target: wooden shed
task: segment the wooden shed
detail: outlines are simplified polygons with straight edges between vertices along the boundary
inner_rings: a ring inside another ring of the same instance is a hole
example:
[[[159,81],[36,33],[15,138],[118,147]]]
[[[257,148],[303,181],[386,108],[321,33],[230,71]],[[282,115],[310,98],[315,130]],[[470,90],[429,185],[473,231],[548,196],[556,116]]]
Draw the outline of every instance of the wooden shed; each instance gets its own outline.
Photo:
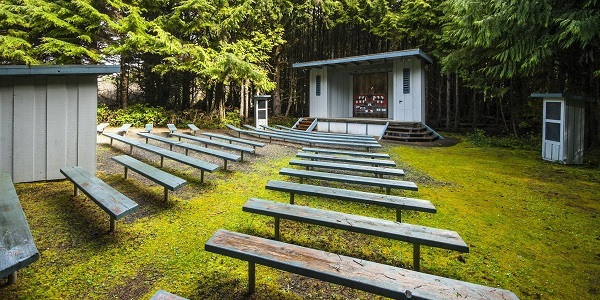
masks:
[[[36,66],[10,65],[0,67],[0,173],[11,173],[14,182],[29,182],[64,178],[60,172],[60,167],[80,165],[95,174],[96,166],[97,75],[111,74],[120,72],[120,66],[89,65]]]
[[[293,64],[293,68],[304,68],[309,69],[310,84],[309,89],[309,117],[318,120],[318,130],[355,133],[381,136],[390,123],[419,123],[426,127],[425,88],[425,66],[433,62],[432,58],[419,49],[407,50],[299,63]]]
[[[543,99],[543,124],[542,147],[542,158],[545,160],[567,164],[583,164],[585,124],[585,101],[596,101],[592,98],[558,93],[532,93],[531,97]]]

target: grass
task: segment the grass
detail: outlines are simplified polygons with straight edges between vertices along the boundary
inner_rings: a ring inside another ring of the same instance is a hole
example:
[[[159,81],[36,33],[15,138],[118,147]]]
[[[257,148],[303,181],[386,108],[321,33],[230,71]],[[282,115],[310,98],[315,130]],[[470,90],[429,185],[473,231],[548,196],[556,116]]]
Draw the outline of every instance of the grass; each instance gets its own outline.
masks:
[[[138,178],[123,181],[122,174],[98,173],[100,177],[140,204],[139,212],[118,222],[116,234],[107,234],[109,222],[105,213],[83,196],[72,198],[72,184],[63,181],[17,184],[17,190],[41,256],[39,260],[23,270],[16,285],[0,287],[0,299],[147,299],[160,288],[193,299],[243,299],[247,284],[246,263],[204,251],[204,244],[217,229],[222,228],[270,238],[273,234],[273,219],[242,212],[241,207],[250,196],[287,203],[289,195],[265,190],[264,186],[269,179],[290,180],[277,173],[293,157],[281,154],[275,158],[259,158],[249,163],[247,171],[219,172],[207,176],[205,185],[199,183],[194,172],[186,169],[170,170],[193,182],[171,196],[167,204],[162,199],[162,188]],[[392,193],[431,200],[438,210],[436,214],[402,212],[405,222],[457,231],[470,247],[468,254],[425,247],[421,250],[423,272],[511,290],[523,299],[546,299],[563,298],[598,299],[600,292],[600,169],[597,165],[567,166],[542,162],[539,152],[474,146],[466,141],[455,146],[434,148],[388,145],[383,149],[407,171],[406,179],[417,182],[420,192]],[[398,266],[411,268],[412,263],[412,245],[289,221],[282,221],[282,241]],[[256,299],[373,298],[370,294],[258,266]],[[394,220],[395,212],[388,209],[296,195],[296,204]],[[111,148],[100,145],[99,152],[112,155],[120,153]]]

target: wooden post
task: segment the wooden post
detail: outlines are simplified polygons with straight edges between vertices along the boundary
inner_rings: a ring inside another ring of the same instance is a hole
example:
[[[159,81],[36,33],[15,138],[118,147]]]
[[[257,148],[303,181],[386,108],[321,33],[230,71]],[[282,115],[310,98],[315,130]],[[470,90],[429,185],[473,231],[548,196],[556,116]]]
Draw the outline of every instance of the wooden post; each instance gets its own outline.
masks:
[[[275,240],[279,241],[280,239],[280,218],[275,217]]]
[[[389,195],[391,194],[391,188],[390,187],[386,187],[386,194]]]
[[[164,156],[161,156],[161,162],[160,167],[163,168]]]
[[[396,221],[399,223],[401,223],[401,209],[396,209]]]
[[[111,137],[110,142],[111,147],[113,143],[113,139]]]
[[[224,170],[227,170],[227,161],[228,160],[224,159]]]
[[[8,276],[8,284],[14,284],[17,280],[17,271],[16,271],[12,273]]]
[[[168,202],[168,191],[167,187],[164,187],[164,198],[165,202]]]
[[[169,144],[170,146],[170,150],[171,152],[173,148],[173,144]]]
[[[290,193],[290,204],[294,204],[294,193],[292,193],[294,192]]]
[[[245,160],[243,158],[244,152],[242,151],[240,151],[241,157],[241,161]]]
[[[130,145],[130,150],[129,154],[132,155],[133,147],[133,145]]]
[[[203,183],[204,179],[204,170],[201,170],[201,183]]]
[[[253,293],[255,290],[255,263],[249,261],[248,264],[248,293],[249,295]]]
[[[188,156],[188,151],[190,150],[186,148],[185,153],[186,156]]]
[[[78,189],[76,185],[74,183],[74,196],[77,196],[78,194]]]
[[[413,256],[413,270],[415,271],[419,271],[420,269],[420,244],[416,243],[414,243]]]
[[[114,232],[116,229],[116,219],[114,217],[110,217],[110,232]]]
[[[124,167],[124,178],[127,179],[128,177],[128,168],[126,167]]]

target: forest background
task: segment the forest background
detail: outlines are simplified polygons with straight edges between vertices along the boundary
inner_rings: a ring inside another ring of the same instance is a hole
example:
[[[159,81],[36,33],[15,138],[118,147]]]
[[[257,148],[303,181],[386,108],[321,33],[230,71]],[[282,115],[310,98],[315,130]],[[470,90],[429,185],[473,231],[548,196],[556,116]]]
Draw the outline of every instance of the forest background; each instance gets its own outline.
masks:
[[[600,0],[231,0],[230,0],[106,0],[1,0],[0,5],[0,64],[121,64],[122,72],[111,79],[116,91],[113,97],[103,100],[100,110],[109,111],[130,106],[168,110],[193,121],[197,118],[215,118],[222,121],[232,114],[244,121],[251,113],[251,94],[272,93],[271,116],[308,116],[308,75],[306,70],[291,69],[293,63],[416,48],[421,49],[434,57],[434,63],[427,68],[426,96],[429,125],[439,130],[458,131],[482,128],[489,133],[519,136],[538,134],[541,129],[541,101],[530,97],[531,92],[558,92],[600,98]],[[586,142],[588,147],[600,146],[600,103],[586,103]]]

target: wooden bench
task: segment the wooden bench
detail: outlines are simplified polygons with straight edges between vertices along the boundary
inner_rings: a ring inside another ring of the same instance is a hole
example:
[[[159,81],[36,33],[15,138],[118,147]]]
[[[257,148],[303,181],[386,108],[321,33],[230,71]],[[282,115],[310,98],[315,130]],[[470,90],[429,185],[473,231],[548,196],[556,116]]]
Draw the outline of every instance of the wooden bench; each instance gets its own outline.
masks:
[[[97,125],[97,134],[100,135],[109,124],[110,123],[101,123]]]
[[[308,135],[323,136],[323,137],[330,136],[350,137],[355,138],[371,140],[376,138],[373,136],[362,134],[340,133],[333,132],[311,131],[300,130],[280,125],[275,125],[277,128],[296,133],[300,133]]]
[[[376,166],[380,166],[395,167],[396,163],[391,160],[385,160],[365,158],[355,158],[342,156],[326,155],[317,154],[301,152],[298,152],[296,156],[302,158],[314,160],[333,161],[339,162],[343,162],[357,164],[362,164]]]
[[[319,168],[340,170],[349,171],[368,173],[374,174],[381,178],[385,175],[396,176],[404,176],[405,174],[402,169],[388,168],[377,167],[361,165],[336,163],[318,161],[302,160],[292,160],[288,163],[291,165],[295,165],[305,167],[308,171],[311,168]]]
[[[153,131],[153,124],[151,123],[147,124],[146,123],[144,130],[145,132],[149,133]]]
[[[243,211],[275,217],[275,239],[280,240],[280,219],[285,219],[355,232],[407,242],[413,244],[413,269],[417,271],[420,269],[420,246],[422,245],[468,253],[470,249],[457,232],[397,222],[325,210],[252,198],[243,206]]]
[[[263,125],[261,127],[280,134],[298,136],[298,137],[315,139],[320,140],[332,141],[349,142],[372,143],[378,144],[377,140],[371,136],[351,136],[329,135],[321,135],[309,132],[295,132],[283,130]],[[257,128],[246,125],[244,125],[251,129],[255,129]]]
[[[78,196],[78,189],[93,201],[110,216],[110,232],[114,232],[116,228],[116,221],[128,215],[137,210],[138,204],[90,173],[80,166],[74,167],[65,167],[60,169],[61,173],[74,184],[74,195]]]
[[[246,261],[248,262],[248,292],[252,294],[255,290],[255,265],[258,264],[333,283],[357,289],[395,299],[466,299],[511,300],[518,299],[515,294],[507,290],[470,283],[405,269],[318,250],[220,229],[205,243],[205,250],[211,252]]]
[[[188,181],[149,165],[136,159],[126,155],[122,155],[120,156],[115,156],[110,159],[124,166],[124,176],[126,180],[128,176],[128,168],[164,187],[164,200],[168,202],[168,190],[174,191],[184,186]]]
[[[290,193],[290,204],[294,204],[295,194],[321,197],[339,200],[380,206],[395,209],[396,211],[396,221],[401,223],[401,210],[409,210],[432,213],[436,213],[436,209],[430,201],[426,200],[388,195],[343,189],[289,182],[283,181],[269,180],[265,188],[271,190]]]
[[[170,133],[172,133],[176,131],[177,131],[177,127],[173,124],[167,124],[168,130],[169,128]]]
[[[243,161],[243,157],[244,153],[248,153],[253,154],[255,153],[255,149],[253,148],[227,143],[199,137],[184,134],[172,133],[171,135],[179,138],[179,142],[183,139],[187,139],[201,143],[206,147],[209,145],[215,146],[227,149],[229,150],[240,151],[241,160]]]
[[[195,136],[198,131],[199,133],[200,129],[194,124],[187,124],[187,125],[190,129],[193,135]]]
[[[227,162],[230,161],[236,162],[241,161],[242,156],[204,147],[193,144],[178,141],[168,138],[151,134],[143,133],[139,133],[137,134],[146,138],[146,143],[148,142],[148,138],[166,143],[170,145],[171,152],[173,146],[177,146],[185,149],[185,154],[187,157],[189,150],[196,151],[205,154],[213,156],[220,158],[224,160],[224,169],[227,170]],[[176,132],[171,134],[176,135]],[[247,148],[251,150],[253,149]]]
[[[374,159],[390,159],[389,155],[384,153],[364,152],[353,151],[349,151],[334,149],[317,148],[303,147],[302,150],[304,152],[313,152],[316,154],[322,153],[329,154],[344,155],[358,157],[368,157]]]
[[[218,165],[207,162],[175,152],[156,146],[148,144],[131,139],[119,136],[120,135],[103,133],[103,134],[111,139],[111,146],[114,139],[124,143],[130,146],[130,153],[131,155],[134,147],[153,153],[160,156],[160,167],[163,168],[164,159],[165,157],[201,170],[201,182],[203,182],[204,176],[204,171],[213,172],[219,168]]]
[[[0,241],[0,278],[8,277],[8,284],[12,284],[16,282],[17,278],[17,272],[39,259],[39,252],[34,242],[31,231],[14,186],[11,176],[6,173],[0,173],[0,231],[2,234]]]
[[[184,298],[180,296],[167,292],[163,290],[159,290],[149,299],[152,300],[187,300],[187,298]]]
[[[202,132],[201,135],[207,136],[210,138],[208,139],[216,138],[229,141],[229,143],[235,142],[251,146],[255,149],[257,148],[255,147],[264,147],[265,143],[244,139],[227,136],[223,135],[205,132]]]
[[[367,177],[332,173],[301,170],[286,168],[282,168],[278,174],[290,176],[299,177],[302,184],[304,178],[340,182],[363,185],[383,187],[386,188],[386,194],[390,195],[391,188],[417,191],[418,189],[414,182]]]
[[[129,130],[132,125],[133,124],[125,123],[127,124],[123,124],[117,131],[117,134],[124,136],[128,133]]]

